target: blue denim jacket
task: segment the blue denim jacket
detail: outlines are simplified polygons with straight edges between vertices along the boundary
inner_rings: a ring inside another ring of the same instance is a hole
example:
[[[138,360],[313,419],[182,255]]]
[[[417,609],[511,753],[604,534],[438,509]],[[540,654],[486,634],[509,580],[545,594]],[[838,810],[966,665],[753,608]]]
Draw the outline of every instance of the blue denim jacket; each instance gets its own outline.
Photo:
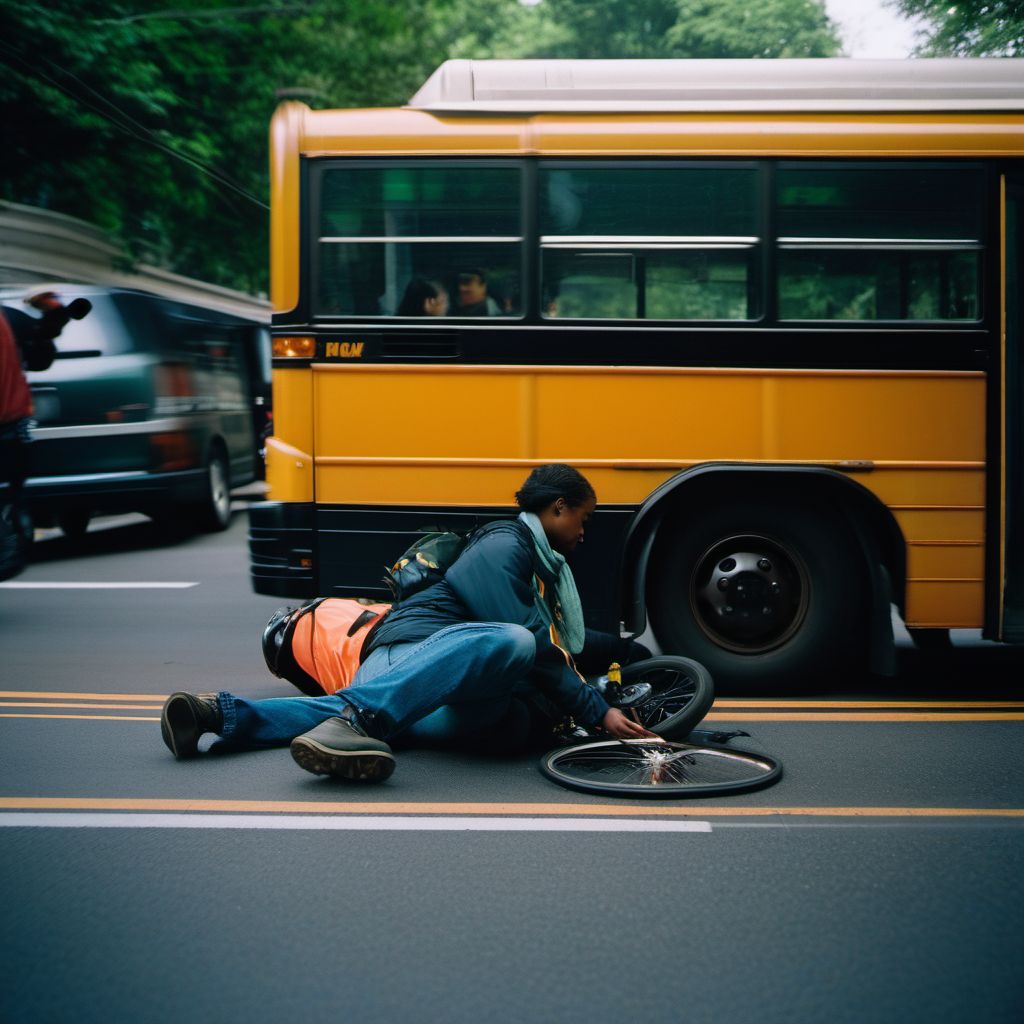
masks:
[[[566,714],[571,714],[578,723],[588,725],[599,723],[609,708],[601,695],[580,676],[569,653],[553,642],[548,625],[534,607],[533,582],[535,573],[543,580],[549,593],[554,593],[553,578],[536,560],[533,540],[528,529],[516,520],[491,523],[476,532],[443,580],[397,605],[372,636],[364,655],[383,645],[420,641],[450,625],[469,621],[511,623],[528,628],[536,640],[537,654],[530,680]]]

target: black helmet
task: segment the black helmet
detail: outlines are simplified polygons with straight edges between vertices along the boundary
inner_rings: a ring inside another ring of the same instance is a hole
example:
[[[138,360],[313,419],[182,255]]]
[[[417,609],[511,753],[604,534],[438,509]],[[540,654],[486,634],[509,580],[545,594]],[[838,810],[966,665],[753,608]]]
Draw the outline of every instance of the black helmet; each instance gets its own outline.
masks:
[[[261,639],[262,650],[267,666],[271,673],[280,678],[281,674],[278,667],[285,634],[297,609],[287,606],[282,606],[274,612],[263,631]]]
[[[298,665],[292,653],[292,639],[296,626],[303,615],[319,606],[326,598],[321,597],[295,608],[283,606],[275,611],[262,632],[261,645],[265,661],[271,673],[294,684],[303,692],[311,696],[323,696],[323,688]]]

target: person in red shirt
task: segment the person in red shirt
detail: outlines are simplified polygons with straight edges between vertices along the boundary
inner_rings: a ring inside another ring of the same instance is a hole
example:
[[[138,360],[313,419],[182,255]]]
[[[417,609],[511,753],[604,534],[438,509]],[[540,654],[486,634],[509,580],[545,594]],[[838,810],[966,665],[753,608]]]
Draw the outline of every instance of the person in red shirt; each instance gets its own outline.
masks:
[[[70,318],[80,319],[92,308],[88,300],[78,299],[65,307],[53,292],[43,292],[26,301],[44,314],[37,319],[17,310],[0,311],[0,580],[15,575],[24,567],[25,553],[31,540],[31,524],[22,507],[22,493],[28,470],[33,405],[30,389],[24,373],[26,368],[35,371],[48,369],[56,355],[54,340]]]
[[[29,527],[21,508],[21,495],[28,468],[28,446],[30,439],[30,417],[33,410],[31,393],[24,373],[22,351],[6,318],[0,310],[0,486],[7,485],[0,501],[0,580],[19,574],[24,566]]]
[[[6,317],[0,311],[0,433],[5,433],[10,426],[20,420],[31,415],[32,409],[31,395],[22,366],[22,355]]]

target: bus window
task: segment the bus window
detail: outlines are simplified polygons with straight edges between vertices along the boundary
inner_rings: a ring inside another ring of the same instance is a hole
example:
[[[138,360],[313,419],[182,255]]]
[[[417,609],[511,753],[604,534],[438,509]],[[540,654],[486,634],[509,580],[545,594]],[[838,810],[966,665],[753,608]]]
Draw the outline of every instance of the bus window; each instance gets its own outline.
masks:
[[[545,315],[550,318],[576,318],[631,319],[637,316],[637,295],[634,257],[627,253],[552,252],[546,256],[546,294]]]
[[[579,166],[552,164],[541,170],[541,230],[544,316],[552,318],[695,320],[745,320],[757,317],[753,276],[760,233],[756,199],[757,171],[754,165],[721,164],[675,165],[632,163],[628,165]]]
[[[739,320],[748,319],[751,251],[646,251],[638,249],[633,253],[565,251],[554,249],[545,254],[546,318]]]
[[[320,316],[354,315],[381,317],[396,316],[406,287],[416,278],[439,282],[449,295],[448,316],[477,315],[518,316],[521,308],[521,271],[522,249],[520,172],[517,166],[342,166],[331,164],[321,170],[319,182],[319,238],[316,265],[316,314]],[[474,308],[459,310],[459,279],[470,272],[482,277],[486,295]]]
[[[979,319],[978,252],[817,251],[783,251],[780,255],[780,318],[794,320],[959,320],[974,321]]]
[[[975,321],[980,319],[980,263],[984,193],[984,175],[979,167],[896,166],[781,165],[777,174],[779,315],[781,319],[862,321],[883,320],[948,320]]]

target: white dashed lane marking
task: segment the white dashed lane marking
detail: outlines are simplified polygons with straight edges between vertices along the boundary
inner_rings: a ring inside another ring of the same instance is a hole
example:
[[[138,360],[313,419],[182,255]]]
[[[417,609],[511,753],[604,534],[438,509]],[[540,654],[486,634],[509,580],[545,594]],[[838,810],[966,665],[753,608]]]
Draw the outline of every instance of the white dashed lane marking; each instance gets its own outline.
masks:
[[[103,582],[48,581],[44,582],[9,581],[0,583],[0,589],[17,590],[136,590],[154,589],[159,590],[189,589],[198,586],[198,582],[181,581]]]

